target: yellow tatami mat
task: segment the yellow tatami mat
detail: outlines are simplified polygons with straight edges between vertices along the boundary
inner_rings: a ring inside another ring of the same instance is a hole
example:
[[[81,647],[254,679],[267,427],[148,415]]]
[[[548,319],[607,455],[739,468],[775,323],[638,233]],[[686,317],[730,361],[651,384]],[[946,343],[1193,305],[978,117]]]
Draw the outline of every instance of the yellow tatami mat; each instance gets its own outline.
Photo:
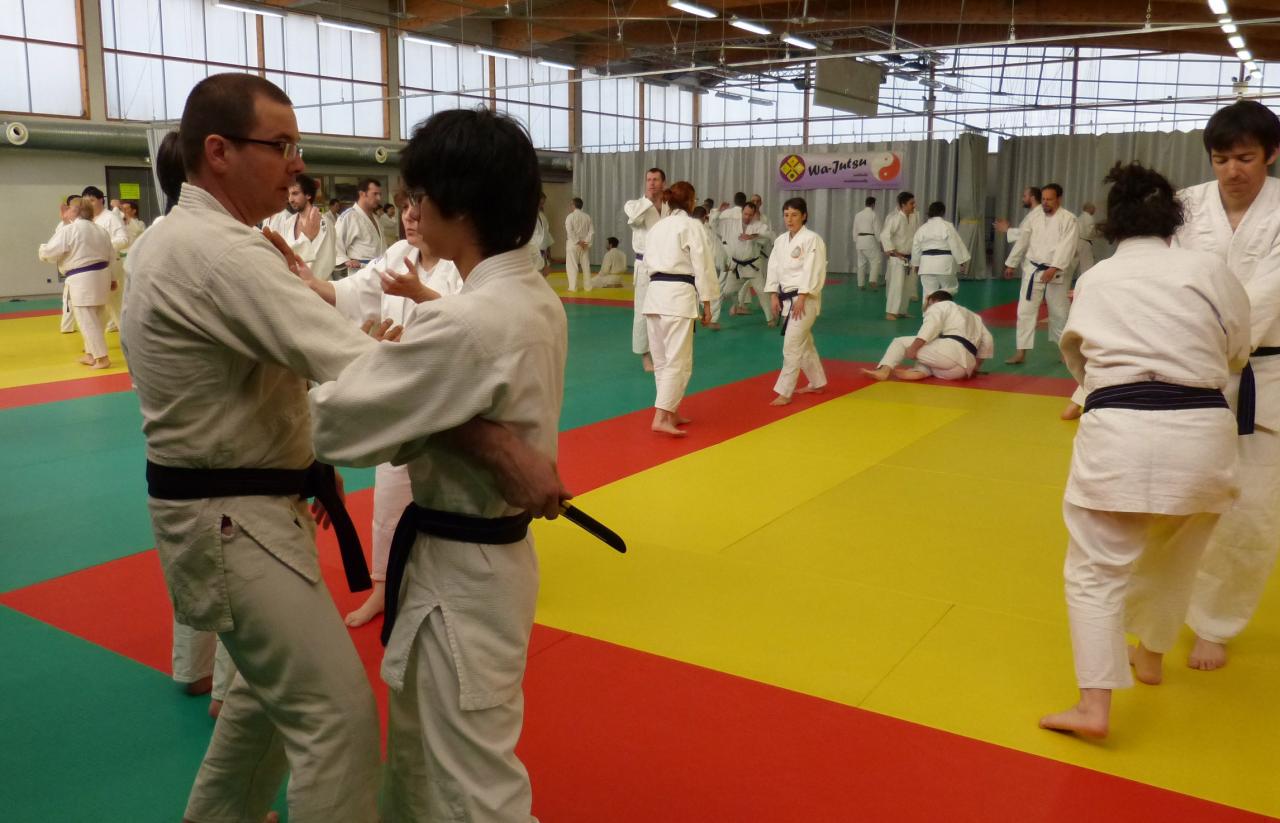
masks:
[[[578,291],[569,291],[567,276],[562,268],[553,271],[547,278],[548,282],[561,297],[584,298],[623,302],[631,302],[634,297],[632,282],[633,278],[631,274],[625,274],[621,275],[623,286],[619,288],[597,288],[586,291],[580,278]]]
[[[99,375],[117,374],[127,371],[123,354],[120,348],[118,333],[110,332],[105,336],[112,368],[101,370],[93,370],[77,362],[83,351],[83,339],[78,332],[63,335],[59,331],[60,317],[53,315],[0,320],[0,388],[38,384]]]

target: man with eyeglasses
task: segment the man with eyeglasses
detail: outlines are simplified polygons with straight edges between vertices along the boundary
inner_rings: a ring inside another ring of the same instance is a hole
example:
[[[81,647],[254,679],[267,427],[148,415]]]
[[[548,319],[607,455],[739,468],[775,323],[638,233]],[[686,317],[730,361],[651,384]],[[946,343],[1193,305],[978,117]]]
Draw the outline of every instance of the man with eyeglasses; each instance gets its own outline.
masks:
[[[227,695],[189,798],[185,820],[264,820],[287,772],[289,819],[296,823],[375,822],[380,753],[377,715],[370,684],[323,579],[304,496],[325,496],[324,514],[345,523],[331,469],[315,463],[306,398],[307,382],[333,380],[358,356],[383,345],[353,327],[298,279],[306,265],[283,256],[254,226],[274,212],[303,168],[296,120],[289,98],[268,80],[249,74],[218,74],[197,83],[187,101],[179,131],[187,177],[176,209],[138,241],[131,256],[131,283],[123,339],[144,422],[150,511],[156,544],[178,621],[195,629],[217,632],[239,671]],[[540,515],[557,513],[563,490],[552,463],[501,426],[474,418],[442,436],[489,469],[512,504]],[[362,553],[339,531],[352,589],[369,587]]]
[[[336,253],[337,264],[349,271],[357,270],[385,253],[386,243],[378,218],[380,212],[382,192],[380,183],[372,178],[364,178],[358,182],[358,194],[355,206],[343,212],[337,222]]]

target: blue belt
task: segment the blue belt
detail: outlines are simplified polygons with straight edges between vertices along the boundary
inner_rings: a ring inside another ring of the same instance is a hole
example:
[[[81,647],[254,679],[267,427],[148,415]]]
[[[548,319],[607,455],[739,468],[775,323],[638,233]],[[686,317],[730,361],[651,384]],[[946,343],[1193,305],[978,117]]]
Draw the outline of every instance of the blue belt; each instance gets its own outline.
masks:
[[[1041,272],[1052,268],[1047,264],[1036,263],[1033,261],[1029,261],[1035,267],[1029,278],[1025,296],[1025,300],[1031,301],[1033,289],[1035,283],[1036,275]]]
[[[97,271],[105,269],[109,267],[109,263],[105,261],[101,261],[72,269],[59,275],[59,280],[62,281],[70,277],[75,275],[92,271]]]
[[[1221,390],[1186,386],[1159,381],[1144,381],[1101,388],[1089,393],[1084,408],[1084,414],[1100,409],[1114,408],[1153,411],[1158,410],[1182,410],[1216,408],[1230,408]]]
[[[1242,371],[1237,403],[1237,413],[1238,435],[1246,435],[1254,433],[1255,427],[1256,392],[1256,383],[1251,363],[1247,363]],[[1260,347],[1252,352],[1250,357],[1264,357],[1280,355],[1280,347]]]

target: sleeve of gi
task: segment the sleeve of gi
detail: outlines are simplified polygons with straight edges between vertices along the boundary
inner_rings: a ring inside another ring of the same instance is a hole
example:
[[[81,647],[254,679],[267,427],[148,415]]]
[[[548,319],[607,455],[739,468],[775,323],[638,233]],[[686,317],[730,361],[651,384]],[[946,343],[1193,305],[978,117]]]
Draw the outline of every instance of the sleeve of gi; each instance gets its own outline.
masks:
[[[942,304],[936,304],[925,311],[920,328],[916,335],[917,339],[923,340],[927,343],[936,339],[942,332],[943,311],[938,307]]]
[[[624,213],[627,218],[628,225],[634,228],[644,228],[644,216],[645,212],[654,207],[652,201],[645,197],[627,201],[624,205]]]
[[[586,228],[585,229],[585,235],[582,239],[589,245],[593,244],[594,234],[594,225],[592,219],[584,213],[583,216]]]
[[[1088,316],[1090,299],[1087,287],[1088,278],[1081,278],[1075,285],[1073,303],[1064,330],[1059,342],[1059,348],[1066,366],[1078,385],[1083,386],[1085,378],[1085,359],[1081,350],[1083,339],[1073,323],[1073,319]]]
[[[808,240],[803,258],[803,281],[799,288],[799,293],[814,295],[820,294],[825,283],[828,262],[825,243],[819,235],[811,232],[811,236]]]
[[[978,351],[977,357],[982,360],[990,360],[994,355],[994,340],[988,328],[983,324],[981,327],[981,332],[980,339],[977,344]]]
[[[922,244],[921,232],[917,231],[913,236],[912,241],[912,245],[909,264],[912,267],[918,267],[920,263]]]
[[[1005,262],[1006,267],[1016,269],[1020,266],[1029,246],[1033,233],[1033,228],[1025,223],[1017,231],[1017,238],[1013,237],[1014,228],[1009,231],[1010,239],[1016,241]]]
[[[71,224],[67,223],[60,223],[56,229],[52,237],[38,248],[38,256],[41,261],[56,263],[70,250],[69,239],[70,233],[69,228]]]
[[[335,307],[349,321],[358,326],[367,320],[380,321],[381,311],[383,292],[381,278],[381,274],[385,269],[385,256],[370,263],[346,278],[333,282],[335,293]]]
[[[1280,244],[1258,262],[1253,275],[1244,287],[1249,299],[1251,308],[1250,313],[1251,341],[1254,348],[1265,345],[1280,345]]]
[[[895,250],[892,236],[896,226],[896,222],[899,218],[900,212],[896,212],[885,221],[883,228],[880,233],[879,238],[883,249],[886,254],[893,252]]]
[[[689,218],[681,232],[682,247],[689,253],[695,279],[695,286],[699,301],[708,301],[720,299],[720,291],[713,253],[706,240],[706,233],[699,221]]]
[[[1064,212],[1060,215],[1061,221],[1058,227],[1059,235],[1049,262],[1052,267],[1061,271],[1070,271],[1078,251],[1078,226],[1074,216]]]
[[[957,266],[965,264],[972,258],[968,248],[956,229],[951,223],[947,223],[948,237],[949,245],[955,262]]]

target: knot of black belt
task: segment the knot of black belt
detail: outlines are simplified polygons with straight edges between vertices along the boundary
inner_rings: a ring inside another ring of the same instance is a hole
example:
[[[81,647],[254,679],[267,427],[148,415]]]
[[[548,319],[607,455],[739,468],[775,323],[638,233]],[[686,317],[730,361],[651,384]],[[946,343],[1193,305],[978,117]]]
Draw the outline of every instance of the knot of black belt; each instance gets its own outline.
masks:
[[[792,306],[786,306],[786,304],[792,302],[800,293],[798,291],[783,292],[780,287],[778,294],[780,302],[779,310],[786,309],[781,326],[780,334],[785,337],[786,330],[790,320]]]
[[[1237,412],[1238,434],[1243,436],[1253,434],[1255,429],[1256,393],[1256,381],[1251,364],[1247,363],[1242,371],[1237,402]],[[1250,357],[1266,357],[1280,354],[1280,347],[1260,347],[1252,352]]]
[[[225,497],[254,496],[295,496],[305,498],[313,497],[323,505],[332,523],[338,543],[348,587],[353,592],[371,589],[372,583],[358,534],[338,490],[335,467],[316,461],[304,469],[238,468],[210,469],[170,467],[147,461],[146,470],[148,493],[153,498],[171,500],[192,500]]]
[[[738,279],[742,279],[742,275],[740,273],[740,268],[745,266],[753,269],[758,272],[759,268],[754,264],[759,259],[759,255],[748,260],[741,260],[736,258],[732,258],[735,265],[734,268],[734,274]]]
[[[976,358],[978,355],[978,348],[974,343],[961,335],[945,334],[941,334],[938,339],[946,339],[958,342]]]
[[[1029,278],[1025,295],[1025,299],[1029,302],[1032,298],[1034,285],[1036,281],[1036,277],[1040,272],[1048,270],[1051,266],[1047,264],[1037,263],[1030,261],[1034,267],[1034,269]]]
[[[408,560],[418,532],[455,542],[491,545],[506,545],[519,542],[525,538],[533,517],[527,512],[501,518],[486,518],[428,509],[410,502],[399,520],[390,546],[384,598],[384,621],[380,637],[383,646],[388,644],[397,615],[400,590]]]

